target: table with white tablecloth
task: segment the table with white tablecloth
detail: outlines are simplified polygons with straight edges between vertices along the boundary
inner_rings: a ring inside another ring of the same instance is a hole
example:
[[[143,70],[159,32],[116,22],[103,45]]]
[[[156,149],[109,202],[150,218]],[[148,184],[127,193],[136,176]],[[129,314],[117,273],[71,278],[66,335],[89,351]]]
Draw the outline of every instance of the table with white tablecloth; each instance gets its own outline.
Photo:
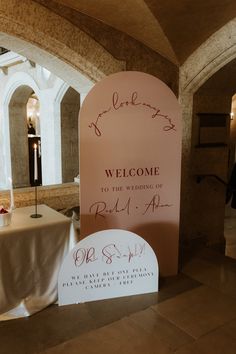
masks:
[[[22,208],[17,208],[13,211],[11,224],[0,228],[0,320],[28,316],[39,311],[57,300],[58,293],[57,288],[58,274],[63,260],[67,253],[72,249],[76,242],[75,236],[71,219],[50,208],[45,205],[38,205],[37,212],[43,216],[39,218],[32,218],[31,215],[35,213],[35,207],[31,206]]]

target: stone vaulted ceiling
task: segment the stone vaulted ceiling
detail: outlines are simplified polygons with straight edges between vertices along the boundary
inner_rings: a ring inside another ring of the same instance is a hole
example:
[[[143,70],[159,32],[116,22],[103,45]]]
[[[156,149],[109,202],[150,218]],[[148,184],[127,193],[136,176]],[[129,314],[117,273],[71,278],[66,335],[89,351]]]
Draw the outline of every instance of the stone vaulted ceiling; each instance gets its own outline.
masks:
[[[69,9],[73,10],[73,14],[83,14],[125,33],[139,41],[177,65],[181,65],[206,39],[236,16],[236,0],[128,0],[122,1],[110,0],[36,0],[35,1],[55,11],[63,17],[65,10]]]

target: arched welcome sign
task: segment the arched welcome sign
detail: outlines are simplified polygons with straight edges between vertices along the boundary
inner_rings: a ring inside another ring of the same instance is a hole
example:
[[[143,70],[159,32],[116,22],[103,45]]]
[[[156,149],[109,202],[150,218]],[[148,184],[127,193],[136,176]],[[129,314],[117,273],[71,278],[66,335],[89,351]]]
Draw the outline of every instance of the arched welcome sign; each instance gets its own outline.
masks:
[[[119,228],[128,230],[140,235],[149,243],[156,253],[162,275],[171,275],[177,273],[178,257],[180,190],[181,156],[181,114],[178,102],[172,91],[161,81],[155,77],[141,72],[120,72],[107,77],[95,85],[86,98],[82,106],[80,114],[80,180],[81,228],[81,236],[84,237],[97,231],[113,228]]]

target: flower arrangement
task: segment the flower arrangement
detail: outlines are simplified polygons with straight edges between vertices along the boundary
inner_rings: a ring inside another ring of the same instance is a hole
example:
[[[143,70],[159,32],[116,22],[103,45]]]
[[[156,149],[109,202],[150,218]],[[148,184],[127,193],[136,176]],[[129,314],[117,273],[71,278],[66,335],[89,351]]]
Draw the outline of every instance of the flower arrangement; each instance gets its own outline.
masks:
[[[0,214],[4,214],[8,213],[8,210],[6,209],[2,206],[0,206]]]
[[[0,206],[0,227],[2,226],[6,226],[10,224],[11,222],[11,215],[12,215],[11,211],[10,211],[2,206]]]

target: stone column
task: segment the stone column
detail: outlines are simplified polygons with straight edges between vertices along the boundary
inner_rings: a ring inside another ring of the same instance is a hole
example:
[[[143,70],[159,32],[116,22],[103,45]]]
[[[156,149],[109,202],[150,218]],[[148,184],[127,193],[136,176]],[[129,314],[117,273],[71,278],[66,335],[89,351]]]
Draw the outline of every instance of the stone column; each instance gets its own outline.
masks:
[[[53,89],[43,89],[40,94],[40,109],[41,145],[42,149],[41,153],[42,169],[42,181],[43,185],[58,184],[62,182],[61,169],[61,137],[60,116],[60,112],[59,107],[55,104],[54,95]]]

